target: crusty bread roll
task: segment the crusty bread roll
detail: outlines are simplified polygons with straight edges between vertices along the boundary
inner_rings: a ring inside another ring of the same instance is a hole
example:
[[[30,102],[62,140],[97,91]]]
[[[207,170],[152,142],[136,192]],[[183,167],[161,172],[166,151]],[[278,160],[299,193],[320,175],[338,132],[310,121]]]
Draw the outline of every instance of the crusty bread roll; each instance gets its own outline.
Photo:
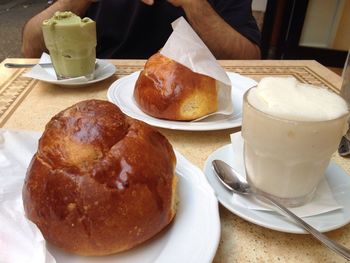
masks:
[[[134,93],[134,97],[141,110],[154,117],[163,119],[187,121],[196,119],[217,111],[217,91],[216,80],[210,77],[196,73],[181,64],[158,53],[149,58],[139,76],[135,85]]]
[[[47,241],[65,250],[82,255],[105,255],[127,250],[149,239],[170,223],[175,214],[176,178],[174,174],[176,160],[172,147],[166,138],[149,125],[126,116],[113,104],[106,101],[90,100],[77,103],[53,117],[47,125],[39,142],[38,151],[34,156],[28,169],[23,190],[23,202],[27,217],[38,226]]]

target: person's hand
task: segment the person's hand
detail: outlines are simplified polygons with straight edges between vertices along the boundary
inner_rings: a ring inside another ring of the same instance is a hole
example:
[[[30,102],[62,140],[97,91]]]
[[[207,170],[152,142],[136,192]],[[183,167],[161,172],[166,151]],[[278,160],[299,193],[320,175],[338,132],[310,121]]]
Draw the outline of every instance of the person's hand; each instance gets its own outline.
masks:
[[[184,7],[189,5],[190,4],[192,3],[190,2],[195,2],[195,0],[167,0],[168,2],[177,7]]]
[[[77,0],[73,1],[69,0],[56,0],[52,2],[59,2],[65,4],[71,4],[73,2],[77,4],[84,4],[94,2],[90,0]]]
[[[154,4],[154,0],[141,0],[142,2],[148,5],[153,5]]]
[[[175,6],[179,7],[179,6],[183,7],[189,4],[194,1],[196,0],[166,0],[170,3]],[[155,1],[158,1],[156,0],[140,0],[144,3],[148,5],[153,5]]]

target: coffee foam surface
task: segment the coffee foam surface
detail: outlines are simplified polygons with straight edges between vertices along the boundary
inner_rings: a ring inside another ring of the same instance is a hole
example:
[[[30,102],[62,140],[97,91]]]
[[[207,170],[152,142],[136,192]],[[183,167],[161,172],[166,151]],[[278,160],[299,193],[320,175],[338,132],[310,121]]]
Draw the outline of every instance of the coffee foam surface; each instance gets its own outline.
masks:
[[[309,121],[318,121],[335,119],[348,113],[348,106],[344,99],[335,93],[324,88],[298,82],[294,77],[266,77],[261,80],[256,88],[252,88],[249,92],[248,97],[248,102],[259,110],[277,117],[290,120]]]

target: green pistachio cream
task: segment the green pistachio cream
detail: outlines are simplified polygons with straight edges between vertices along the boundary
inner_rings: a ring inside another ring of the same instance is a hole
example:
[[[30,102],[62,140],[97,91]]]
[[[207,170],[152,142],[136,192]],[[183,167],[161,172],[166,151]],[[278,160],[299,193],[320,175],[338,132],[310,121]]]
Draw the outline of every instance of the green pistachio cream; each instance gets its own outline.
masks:
[[[64,12],[57,12],[50,19],[43,21],[42,28],[45,44],[48,50],[57,75],[58,79],[85,76],[91,79],[95,68],[96,52],[96,23],[91,19],[86,17],[82,19],[78,16],[71,12],[66,11]]]

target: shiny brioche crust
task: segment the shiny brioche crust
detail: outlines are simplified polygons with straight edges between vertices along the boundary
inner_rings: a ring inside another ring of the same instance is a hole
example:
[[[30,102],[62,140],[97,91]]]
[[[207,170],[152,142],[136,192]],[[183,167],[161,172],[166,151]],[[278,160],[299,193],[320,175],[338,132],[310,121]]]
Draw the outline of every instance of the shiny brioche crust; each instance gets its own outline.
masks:
[[[217,83],[215,79],[201,74],[196,73],[179,63],[158,53],[156,53],[148,59],[136,82],[134,90],[134,99],[142,111],[154,117],[163,119],[188,121],[196,119],[217,111]]]
[[[149,125],[126,116],[114,105],[106,101],[88,100],[76,104],[53,117],[47,125],[39,142],[38,151],[34,156],[27,171],[23,192],[23,200],[26,216],[38,226],[47,241],[67,251],[83,255],[105,255],[127,250],[151,238],[170,223],[175,214],[176,177],[174,173],[176,160],[172,147],[165,137]]]

